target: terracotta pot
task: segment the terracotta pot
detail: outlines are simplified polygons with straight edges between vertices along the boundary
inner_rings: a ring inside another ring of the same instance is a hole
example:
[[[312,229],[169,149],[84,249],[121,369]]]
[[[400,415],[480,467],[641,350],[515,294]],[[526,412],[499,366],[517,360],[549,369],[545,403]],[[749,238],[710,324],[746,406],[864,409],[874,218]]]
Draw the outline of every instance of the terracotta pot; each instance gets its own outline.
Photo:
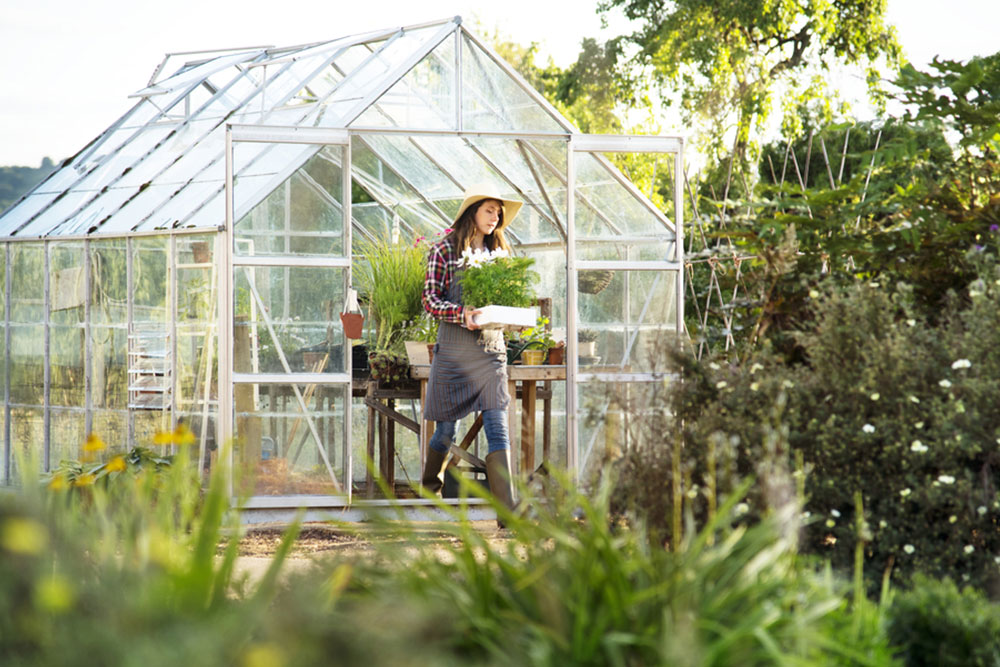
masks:
[[[345,336],[349,339],[360,339],[362,335],[364,316],[359,313],[341,313],[340,318],[345,332]]]
[[[194,262],[199,264],[210,263],[211,261],[211,256],[208,241],[196,241],[191,243],[191,246]]]
[[[547,363],[551,365],[561,365],[565,363],[564,355],[566,347],[560,346],[549,348],[548,353],[548,359]]]
[[[427,344],[427,349],[428,353],[429,363],[433,362],[434,351],[435,343],[431,343]]]
[[[541,365],[543,361],[545,353],[544,350],[532,349],[526,349],[521,352],[522,365]]]

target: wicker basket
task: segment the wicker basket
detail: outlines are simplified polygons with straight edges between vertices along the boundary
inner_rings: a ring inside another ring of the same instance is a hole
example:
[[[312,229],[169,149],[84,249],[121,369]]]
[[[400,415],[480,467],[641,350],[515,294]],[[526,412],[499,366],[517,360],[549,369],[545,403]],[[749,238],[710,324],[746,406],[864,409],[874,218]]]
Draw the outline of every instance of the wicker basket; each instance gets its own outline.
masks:
[[[578,273],[578,287],[580,291],[589,294],[597,294],[604,290],[611,282],[615,274],[614,270],[585,270]]]

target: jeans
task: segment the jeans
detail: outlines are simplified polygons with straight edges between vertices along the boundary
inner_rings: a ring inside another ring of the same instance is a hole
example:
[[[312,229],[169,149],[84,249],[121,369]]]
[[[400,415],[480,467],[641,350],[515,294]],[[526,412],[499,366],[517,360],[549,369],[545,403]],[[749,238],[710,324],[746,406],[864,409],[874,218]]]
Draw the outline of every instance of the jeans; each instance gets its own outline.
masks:
[[[487,438],[489,454],[509,449],[509,440],[507,420],[507,410],[498,408],[485,410],[481,413],[483,420],[483,429]],[[455,436],[456,422],[437,422],[435,431],[430,441],[429,447],[440,453],[446,453]]]

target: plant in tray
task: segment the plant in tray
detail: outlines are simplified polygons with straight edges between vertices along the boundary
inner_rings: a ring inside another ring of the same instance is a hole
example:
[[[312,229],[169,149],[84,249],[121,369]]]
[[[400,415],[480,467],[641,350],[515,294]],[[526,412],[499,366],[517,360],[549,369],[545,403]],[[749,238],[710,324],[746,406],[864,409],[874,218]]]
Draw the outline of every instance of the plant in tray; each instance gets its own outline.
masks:
[[[379,350],[395,350],[401,354],[408,324],[419,320],[423,312],[422,293],[426,272],[427,257],[425,248],[419,243],[411,245],[391,241],[382,237],[358,244],[362,261],[355,264],[354,271],[358,285],[368,303],[376,324],[376,336],[375,347]]]
[[[533,305],[536,298],[534,286],[539,280],[538,274],[531,269],[535,261],[533,258],[512,256],[502,248],[492,251],[475,251],[467,248],[458,263],[464,268],[460,279],[463,292],[463,302],[467,305],[479,308],[484,306],[491,305],[525,308]]]

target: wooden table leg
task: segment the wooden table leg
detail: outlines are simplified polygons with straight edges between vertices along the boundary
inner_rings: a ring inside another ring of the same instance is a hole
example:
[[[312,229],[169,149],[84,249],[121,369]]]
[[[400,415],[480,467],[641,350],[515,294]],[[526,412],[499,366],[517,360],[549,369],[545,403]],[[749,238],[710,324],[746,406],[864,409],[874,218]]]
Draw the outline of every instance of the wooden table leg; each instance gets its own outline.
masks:
[[[522,475],[526,476],[531,474],[534,470],[535,428],[536,386],[536,382],[532,380],[522,380],[522,387],[521,445],[521,455],[522,459],[521,468]]]
[[[395,451],[395,421],[391,419],[387,419],[387,438],[385,446],[385,458],[381,460],[382,473],[388,487],[394,490],[394,473]],[[388,399],[387,402],[389,408],[394,410],[395,406],[395,399]]]
[[[366,495],[369,499],[374,497],[374,481],[372,471],[375,464],[375,442],[376,414],[374,408],[368,406],[367,433],[367,446],[366,451],[367,455],[366,468]],[[369,382],[367,390],[367,398],[372,398],[374,385]]]
[[[508,431],[510,438],[510,459],[511,473],[512,477],[516,477],[519,473],[519,468],[520,458],[517,454],[517,441],[515,437],[517,423],[516,416],[517,412],[516,407],[516,381],[508,380],[508,388],[510,399],[508,407]]]
[[[425,407],[427,388],[427,379],[421,379],[420,384],[420,401],[421,417],[420,421],[419,454],[420,468],[418,475],[422,474],[423,465],[426,459],[427,449],[435,427],[435,423],[430,420],[426,420],[422,418]]]

